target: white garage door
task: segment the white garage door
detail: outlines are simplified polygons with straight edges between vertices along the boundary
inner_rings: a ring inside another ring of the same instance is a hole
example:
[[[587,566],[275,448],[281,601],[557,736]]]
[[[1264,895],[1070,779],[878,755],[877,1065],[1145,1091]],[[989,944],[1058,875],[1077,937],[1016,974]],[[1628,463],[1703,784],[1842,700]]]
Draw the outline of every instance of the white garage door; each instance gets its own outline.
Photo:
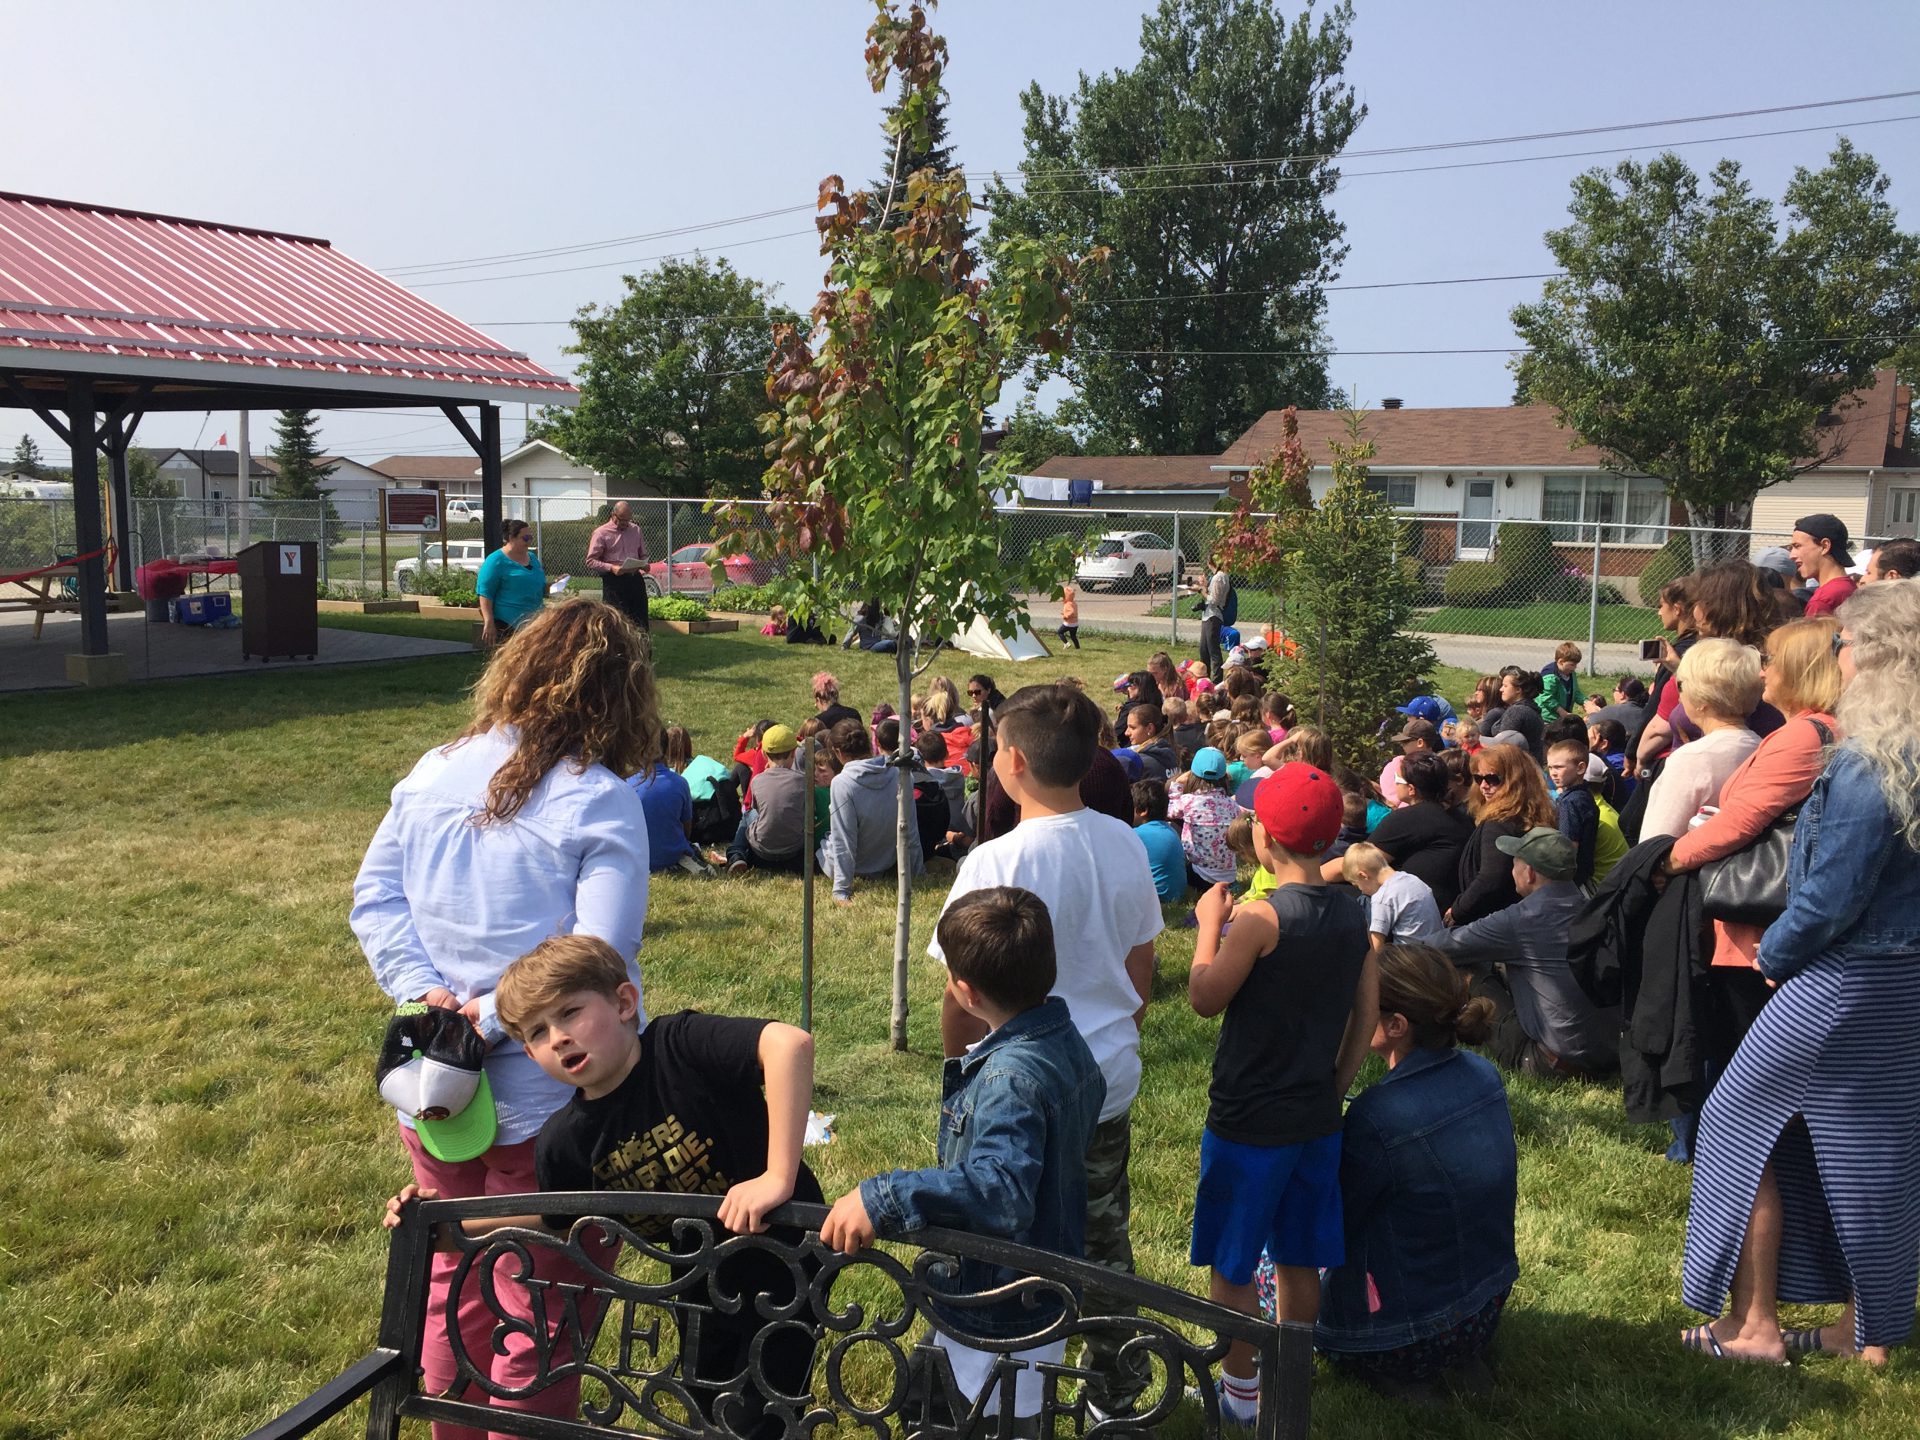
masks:
[[[592,514],[593,504],[590,481],[570,478],[553,479],[530,478],[527,483],[529,497],[539,501],[538,512],[542,521],[574,520],[587,518]]]

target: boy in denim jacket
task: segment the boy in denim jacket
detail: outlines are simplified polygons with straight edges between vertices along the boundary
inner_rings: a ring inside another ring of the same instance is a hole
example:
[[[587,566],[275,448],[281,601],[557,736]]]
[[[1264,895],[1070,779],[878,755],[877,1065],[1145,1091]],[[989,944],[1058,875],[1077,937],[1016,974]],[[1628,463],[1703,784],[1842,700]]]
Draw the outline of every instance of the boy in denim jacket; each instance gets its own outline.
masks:
[[[937,1168],[877,1174],[840,1198],[820,1230],[823,1243],[849,1254],[879,1237],[901,1238],[929,1226],[965,1229],[1076,1257],[1083,1253],[1087,1211],[1086,1153],[1105,1098],[1106,1081],[1062,1000],[1048,995],[1057,980],[1052,925],[1046,905],[1029,890],[1003,886],[972,891],[951,903],[937,924],[938,940],[946,955],[953,996],[990,1031],[968,1054],[945,1061]],[[1011,1299],[987,1307],[933,1307],[940,1325],[991,1340],[1036,1334],[1058,1321],[1059,1305]],[[977,1350],[938,1332],[934,1342],[947,1352],[956,1384],[971,1403],[988,1387],[999,1353]],[[1022,1418],[1039,1414],[1042,1386],[1035,1363],[1063,1360],[1065,1340],[1011,1352],[1025,1366],[1015,1374],[1015,1413]],[[966,1296],[997,1287],[1017,1278],[999,1267],[967,1260],[960,1268],[951,1293]],[[988,1413],[1001,1409],[990,1397]]]

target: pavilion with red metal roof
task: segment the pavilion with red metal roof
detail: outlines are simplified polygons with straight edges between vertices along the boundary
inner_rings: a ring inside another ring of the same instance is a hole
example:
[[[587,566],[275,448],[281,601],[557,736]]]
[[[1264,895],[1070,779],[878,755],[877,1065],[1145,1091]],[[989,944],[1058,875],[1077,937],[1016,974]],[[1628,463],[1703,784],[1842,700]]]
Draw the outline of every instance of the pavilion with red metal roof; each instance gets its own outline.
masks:
[[[499,404],[511,400],[570,405],[578,400],[574,386],[320,240],[245,227],[0,192],[0,403],[31,409],[70,446],[75,481],[96,473],[100,453],[108,456],[116,534],[129,534],[128,447],[140,419],[150,412],[438,406],[477,452],[481,477],[486,548],[498,548],[502,521]],[[83,654],[107,653],[107,578],[100,499],[95,485],[74,484]],[[123,546],[115,564],[120,588],[132,589],[131,556]]]

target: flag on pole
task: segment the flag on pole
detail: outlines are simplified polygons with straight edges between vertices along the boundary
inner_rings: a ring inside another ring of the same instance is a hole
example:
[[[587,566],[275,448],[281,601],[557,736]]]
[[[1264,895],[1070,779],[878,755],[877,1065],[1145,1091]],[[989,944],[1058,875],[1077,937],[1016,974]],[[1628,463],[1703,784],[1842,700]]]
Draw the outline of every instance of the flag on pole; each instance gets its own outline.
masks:
[[[228,437],[226,432],[222,432],[216,443],[216,447],[226,447],[228,444]]]

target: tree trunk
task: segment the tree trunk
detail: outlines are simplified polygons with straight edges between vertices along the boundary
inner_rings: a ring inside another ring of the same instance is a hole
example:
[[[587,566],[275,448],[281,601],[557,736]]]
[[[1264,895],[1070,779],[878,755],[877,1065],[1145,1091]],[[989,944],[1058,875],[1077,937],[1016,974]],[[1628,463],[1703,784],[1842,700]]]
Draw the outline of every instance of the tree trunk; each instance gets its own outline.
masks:
[[[1751,528],[1752,496],[1740,501],[1705,504],[1687,502],[1685,506],[1689,524],[1695,528],[1690,538],[1695,571],[1723,560],[1748,557],[1752,543]]]
[[[898,1052],[907,1050],[909,950],[912,899],[911,838],[916,821],[912,794],[911,737],[913,654],[908,614],[901,614],[896,653],[897,702],[896,710],[899,721],[899,746],[897,756],[898,807],[896,841],[897,904],[892,983],[891,1047]]]

